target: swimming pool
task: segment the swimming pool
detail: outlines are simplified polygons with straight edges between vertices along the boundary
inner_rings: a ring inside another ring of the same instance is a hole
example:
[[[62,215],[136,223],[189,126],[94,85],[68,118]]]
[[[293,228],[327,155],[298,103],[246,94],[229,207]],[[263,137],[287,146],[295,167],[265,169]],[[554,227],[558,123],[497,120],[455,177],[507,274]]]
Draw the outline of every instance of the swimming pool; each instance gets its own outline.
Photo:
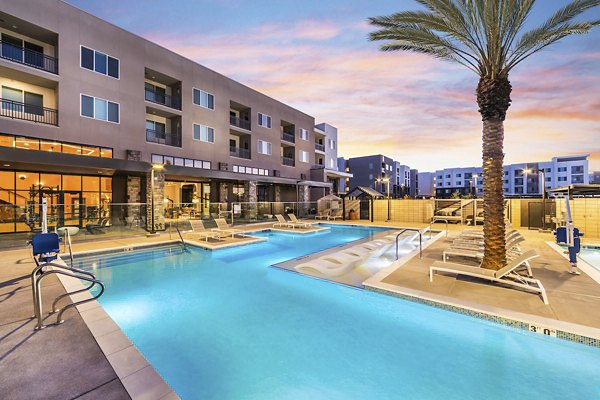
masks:
[[[600,246],[583,246],[580,253],[580,257],[590,265],[600,272]]]
[[[419,304],[352,288],[268,267],[274,263],[313,252],[350,239],[368,236],[377,231],[333,226],[330,231],[307,235],[293,235],[281,233],[260,233],[269,237],[268,242],[213,252],[193,249],[188,253],[172,253],[165,249],[105,257],[94,267],[108,289],[99,302],[182,399],[441,399],[530,399],[586,399],[600,397],[600,349],[509,328]]]

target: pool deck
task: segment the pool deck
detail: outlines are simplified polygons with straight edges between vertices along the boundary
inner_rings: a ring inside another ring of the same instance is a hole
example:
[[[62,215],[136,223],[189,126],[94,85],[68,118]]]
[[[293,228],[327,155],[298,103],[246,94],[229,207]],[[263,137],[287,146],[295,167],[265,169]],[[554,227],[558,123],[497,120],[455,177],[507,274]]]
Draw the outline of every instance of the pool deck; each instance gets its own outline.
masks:
[[[13,399],[127,399],[132,398],[165,399],[177,398],[173,392],[166,393],[163,385],[158,392],[141,377],[133,389],[126,376],[129,372],[125,367],[134,365],[147,373],[152,367],[144,364],[134,352],[125,351],[117,356],[106,354],[107,343],[94,337],[98,330],[90,327],[102,319],[102,310],[88,304],[66,312],[64,318],[66,323],[37,331],[33,330],[31,294],[29,275],[34,266],[29,247],[3,251],[0,267],[0,375],[2,379],[0,398]],[[562,255],[545,242],[554,240],[551,234],[525,230],[519,230],[525,238],[524,249],[535,248],[542,256],[532,261],[533,275],[542,281],[548,293],[550,304],[545,306],[539,296],[478,281],[453,276],[435,275],[433,283],[429,282],[428,271],[432,261],[441,260],[441,253],[450,240],[462,230],[465,226],[451,226],[448,239],[442,237],[423,250],[422,260],[416,254],[406,262],[393,264],[367,281],[369,285],[385,287],[387,291],[417,295],[425,298],[498,314],[512,314],[535,321],[539,319],[583,326],[600,336],[600,284],[584,273],[578,277],[567,273],[569,265]],[[176,238],[165,233],[150,237],[108,238],[92,242],[75,243],[73,247],[76,253],[176,243]],[[65,292],[64,286],[54,277],[49,277],[44,285],[44,298],[46,306],[51,299]],[[342,224],[424,228],[425,224],[379,222],[372,224],[365,221],[334,221]],[[129,348],[130,343],[118,343],[122,338],[109,344],[116,353]],[[273,224],[255,225],[235,227],[250,232],[269,227]],[[115,332],[122,332],[116,326],[104,333],[107,340]],[[115,366],[114,358],[122,358],[121,366]],[[444,229],[443,224],[436,224],[435,229]]]

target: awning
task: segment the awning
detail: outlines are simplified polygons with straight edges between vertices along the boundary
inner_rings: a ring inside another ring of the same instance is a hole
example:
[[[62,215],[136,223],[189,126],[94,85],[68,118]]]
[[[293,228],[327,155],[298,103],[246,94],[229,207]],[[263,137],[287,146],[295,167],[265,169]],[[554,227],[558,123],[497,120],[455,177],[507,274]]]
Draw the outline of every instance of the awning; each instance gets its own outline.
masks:
[[[547,193],[550,194],[576,196],[600,196],[600,184],[574,184],[572,185],[564,186],[547,190]]]

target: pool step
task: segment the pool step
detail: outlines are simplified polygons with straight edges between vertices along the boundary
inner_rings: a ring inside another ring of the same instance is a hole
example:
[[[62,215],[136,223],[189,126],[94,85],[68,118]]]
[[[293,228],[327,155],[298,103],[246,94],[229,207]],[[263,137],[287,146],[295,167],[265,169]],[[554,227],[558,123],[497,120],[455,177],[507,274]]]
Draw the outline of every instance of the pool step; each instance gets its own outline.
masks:
[[[90,268],[92,264],[96,264],[95,268],[108,267],[138,262],[146,260],[152,260],[161,257],[168,257],[182,254],[188,251],[180,245],[175,247],[168,247],[162,248],[146,249],[135,251],[124,252],[76,257],[74,261],[74,266],[78,268],[86,269]]]

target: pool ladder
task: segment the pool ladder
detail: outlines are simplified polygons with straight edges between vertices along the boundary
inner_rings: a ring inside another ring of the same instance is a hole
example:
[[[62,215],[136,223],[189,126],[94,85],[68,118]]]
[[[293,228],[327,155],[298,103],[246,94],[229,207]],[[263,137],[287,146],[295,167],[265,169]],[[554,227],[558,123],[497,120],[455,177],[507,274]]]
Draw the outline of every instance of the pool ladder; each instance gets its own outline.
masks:
[[[400,236],[405,232],[408,231],[418,232],[419,236],[419,257],[422,258],[422,234],[421,230],[414,228],[405,228],[399,232],[396,236],[395,242],[396,250],[396,260],[400,259],[399,258],[399,250],[398,245],[399,245],[398,241]]]
[[[90,286],[74,291],[65,293],[55,298],[52,304],[52,311],[48,314],[53,314],[58,312],[56,324],[60,324],[64,322],[62,318],[65,311],[76,306],[98,299],[104,292],[105,288],[103,282],[97,278],[93,273],[73,267],[73,255],[70,235],[68,229],[65,229],[65,235],[64,246],[68,245],[70,261],[70,266],[51,262],[39,264],[34,269],[31,274],[32,291],[33,295],[34,317],[38,320],[34,329],[38,330],[46,327],[43,323],[42,288],[41,284],[44,278],[53,274],[58,274],[68,276],[88,282]],[[68,304],[61,309],[56,307],[59,301],[71,295],[88,291],[96,285],[100,286],[100,290],[95,296]],[[52,267],[52,270],[43,270],[47,267]]]

